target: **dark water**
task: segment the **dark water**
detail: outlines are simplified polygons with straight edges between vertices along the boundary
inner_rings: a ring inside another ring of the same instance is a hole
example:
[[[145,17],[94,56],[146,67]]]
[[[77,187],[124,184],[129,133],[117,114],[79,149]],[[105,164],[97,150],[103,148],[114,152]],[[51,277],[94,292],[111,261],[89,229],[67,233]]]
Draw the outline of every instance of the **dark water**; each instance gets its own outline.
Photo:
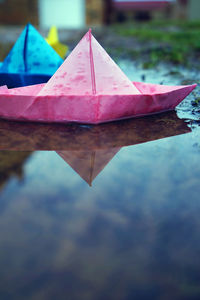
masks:
[[[200,163],[200,129],[198,125],[198,108],[192,107],[193,94],[178,109],[179,118],[174,111],[160,115],[97,126],[57,125],[53,126],[0,121],[0,293],[0,300],[27,299],[36,300],[95,299],[129,300],[136,299],[181,299],[200,299]],[[179,116],[185,116],[187,120],[181,120]]]

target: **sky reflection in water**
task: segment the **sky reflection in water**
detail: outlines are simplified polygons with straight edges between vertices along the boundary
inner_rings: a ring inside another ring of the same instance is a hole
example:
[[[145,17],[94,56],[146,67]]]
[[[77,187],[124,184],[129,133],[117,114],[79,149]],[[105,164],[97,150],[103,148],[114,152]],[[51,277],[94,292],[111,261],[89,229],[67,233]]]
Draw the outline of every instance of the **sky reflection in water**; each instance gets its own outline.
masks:
[[[54,151],[40,151],[25,153],[23,167],[19,178],[10,171],[9,179],[1,186],[0,203],[0,298],[5,300],[9,299],[35,299],[39,300],[68,299],[121,299],[199,299],[200,295],[199,281],[200,221],[199,181],[200,171],[199,161],[200,155],[200,147],[199,142],[200,130],[197,126],[192,132],[136,145],[122,147],[94,180],[91,187]],[[13,153],[23,154],[20,152],[6,152],[11,162]]]

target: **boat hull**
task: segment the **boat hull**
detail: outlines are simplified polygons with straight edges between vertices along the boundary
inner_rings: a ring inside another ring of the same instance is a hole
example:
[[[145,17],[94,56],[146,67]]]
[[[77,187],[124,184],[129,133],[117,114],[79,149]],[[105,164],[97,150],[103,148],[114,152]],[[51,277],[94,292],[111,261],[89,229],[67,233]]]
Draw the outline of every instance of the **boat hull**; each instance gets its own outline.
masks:
[[[46,83],[52,76],[52,73],[51,75],[45,74],[31,74],[5,73],[0,73],[0,85],[7,85],[8,88],[22,87],[25,86],[34,85],[42,83]]]
[[[69,122],[73,122],[93,124],[98,124],[123,119],[164,112],[165,111],[173,110],[197,85],[181,86],[174,87],[134,82],[134,84],[141,93],[137,95],[60,95],[55,97],[51,95],[47,96],[37,96],[37,95],[44,85],[43,84],[15,89],[0,89],[0,118],[24,121],[49,122],[60,122],[64,123]]]

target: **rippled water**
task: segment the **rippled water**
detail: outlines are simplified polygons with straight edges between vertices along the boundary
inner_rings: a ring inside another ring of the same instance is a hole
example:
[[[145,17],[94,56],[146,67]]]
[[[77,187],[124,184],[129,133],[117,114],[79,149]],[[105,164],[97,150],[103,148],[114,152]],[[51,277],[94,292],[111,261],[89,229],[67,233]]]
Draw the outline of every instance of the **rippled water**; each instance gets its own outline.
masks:
[[[200,263],[199,259],[200,247],[200,196],[200,135],[198,107],[191,106],[195,95],[199,93],[198,89],[178,107],[178,116],[173,112],[160,115],[97,126],[59,125],[31,124],[0,121],[0,299],[6,300],[15,299],[26,300],[105,299],[121,300],[144,299],[200,299]],[[145,75],[146,81],[180,84],[186,77],[183,72],[178,77],[170,75],[161,75],[162,71],[148,75],[152,71],[146,71]],[[125,66],[127,75],[134,68],[121,61],[121,67]],[[136,69],[134,80],[140,80],[144,74]],[[192,73],[191,80],[196,76]],[[184,116],[186,120],[179,119]]]

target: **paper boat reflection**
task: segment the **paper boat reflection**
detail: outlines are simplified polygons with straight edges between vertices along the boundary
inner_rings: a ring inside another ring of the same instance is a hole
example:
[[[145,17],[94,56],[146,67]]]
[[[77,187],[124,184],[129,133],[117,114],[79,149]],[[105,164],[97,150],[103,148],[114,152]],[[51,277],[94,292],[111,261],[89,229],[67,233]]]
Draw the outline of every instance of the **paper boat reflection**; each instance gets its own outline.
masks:
[[[6,85],[10,88],[37,84],[47,82],[51,76],[55,73],[58,68],[63,62],[63,60],[49,44],[45,40],[35,28],[29,23],[25,28],[21,34],[13,47],[5,59],[0,65],[0,85]]]
[[[94,179],[104,168],[120,149],[125,146],[133,145],[173,136],[190,132],[190,129],[184,121],[178,118],[175,112],[169,112],[136,119],[131,119],[94,126],[83,126],[75,124],[56,124],[52,125],[48,124],[25,123],[11,122],[0,120],[0,150],[28,151],[43,150],[56,151],[87,183],[91,185]]]
[[[173,110],[197,85],[181,86],[168,86],[135,82],[131,82],[118,66],[114,62],[89,31],[82,39],[72,52],[56,72],[46,84],[36,85],[23,87],[16,89],[0,90],[0,117],[7,119],[11,119],[27,121],[48,122],[73,122],[93,124],[103,123],[128,118],[156,113],[160,113],[164,111]]]
[[[57,151],[57,154],[61,156],[63,160],[71,166],[74,171],[78,174],[91,186],[93,181],[97,176],[105,167],[115,155],[121,148],[112,148],[108,149],[97,149],[93,151],[86,150],[84,151],[80,150],[70,151]]]

